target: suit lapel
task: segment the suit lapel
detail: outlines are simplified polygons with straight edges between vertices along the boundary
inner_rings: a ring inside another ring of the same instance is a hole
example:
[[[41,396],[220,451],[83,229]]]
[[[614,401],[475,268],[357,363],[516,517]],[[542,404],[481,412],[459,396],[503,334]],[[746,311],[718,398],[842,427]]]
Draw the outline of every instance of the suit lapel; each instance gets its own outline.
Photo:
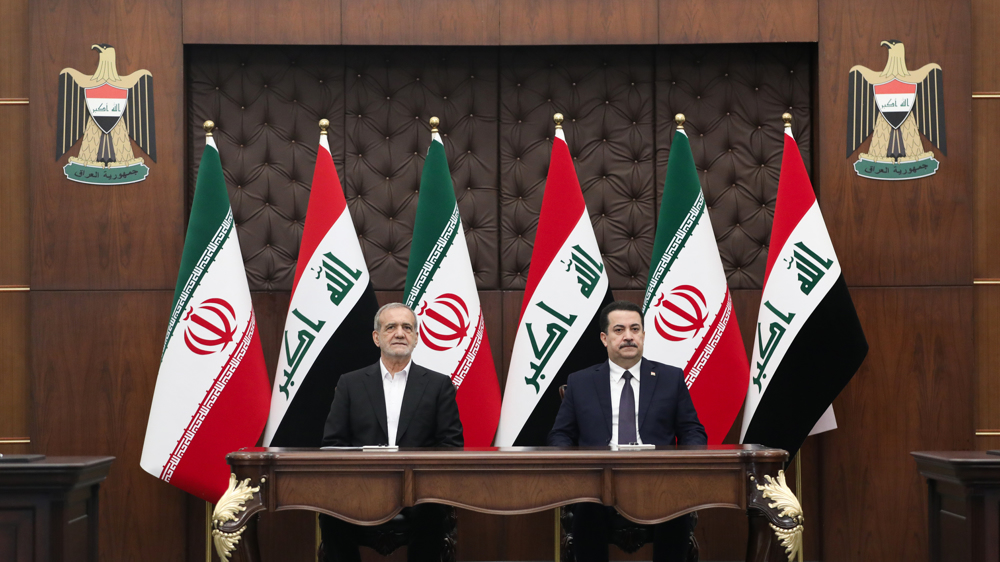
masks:
[[[596,367],[596,372],[593,380],[597,397],[603,414],[609,440],[612,434],[612,411],[610,381],[610,370],[608,361]]]
[[[387,424],[387,416],[384,390],[382,382],[381,369],[378,363],[367,368],[365,380],[365,386],[372,404],[372,411],[374,412],[386,440],[388,439]]]
[[[638,425],[641,430],[646,413],[652,401],[652,397],[657,383],[657,377],[652,374],[652,367],[651,363],[643,358],[641,361],[640,372],[639,410],[638,417]]]
[[[396,436],[396,440],[398,444],[405,432],[413,416],[422,397],[427,384],[426,369],[415,364],[411,364],[411,372],[408,374],[403,396]]]

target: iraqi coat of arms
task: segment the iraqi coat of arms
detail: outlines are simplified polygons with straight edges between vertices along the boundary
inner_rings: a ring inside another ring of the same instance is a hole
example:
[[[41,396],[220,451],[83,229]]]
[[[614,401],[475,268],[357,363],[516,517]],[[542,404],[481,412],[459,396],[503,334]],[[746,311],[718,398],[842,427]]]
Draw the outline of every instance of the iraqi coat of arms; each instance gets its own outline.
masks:
[[[57,160],[83,138],[78,156],[70,158],[63,171],[68,179],[86,184],[113,185],[142,181],[149,172],[143,158],[135,156],[129,138],[155,162],[156,152],[152,74],[147,70],[139,70],[123,77],[117,73],[115,48],[107,44],[98,44],[91,47],[99,54],[98,67],[92,76],[68,67],[60,72],[59,81],[56,151]]]
[[[867,152],[862,152],[853,167],[860,176],[873,179],[892,180],[914,179],[931,175],[937,171],[939,163],[931,151],[924,151],[921,134],[943,153],[947,155],[944,112],[942,68],[933,62],[911,72],[906,68],[904,43],[894,40],[880,42],[888,49],[888,58],[885,68],[880,72],[858,65],[851,68],[849,78],[847,135],[847,158],[870,136],[872,140]]]

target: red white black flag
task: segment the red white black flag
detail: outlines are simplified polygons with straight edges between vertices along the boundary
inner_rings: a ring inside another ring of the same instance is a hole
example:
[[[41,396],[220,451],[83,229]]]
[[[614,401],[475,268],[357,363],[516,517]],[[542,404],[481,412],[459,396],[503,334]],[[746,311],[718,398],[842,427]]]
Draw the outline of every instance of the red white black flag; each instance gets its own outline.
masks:
[[[307,213],[298,257],[289,309],[281,342],[279,361],[272,391],[270,413],[264,433],[264,446],[303,447],[320,447],[324,426],[340,375],[372,364],[379,359],[379,351],[370,338],[378,306],[363,254],[334,164],[325,131],[321,135]]]
[[[793,457],[811,430],[858,369],[867,353],[868,346],[797,145],[786,126],[782,165],[761,305],[758,316],[741,437],[741,441],[786,449]]]
[[[519,325],[514,344],[495,443],[499,446],[544,446],[560,405],[559,387],[567,382],[568,374],[607,360],[606,349],[600,344],[598,313],[603,306],[611,302],[609,281],[563,131],[557,128],[553,144],[551,158],[522,306]]]

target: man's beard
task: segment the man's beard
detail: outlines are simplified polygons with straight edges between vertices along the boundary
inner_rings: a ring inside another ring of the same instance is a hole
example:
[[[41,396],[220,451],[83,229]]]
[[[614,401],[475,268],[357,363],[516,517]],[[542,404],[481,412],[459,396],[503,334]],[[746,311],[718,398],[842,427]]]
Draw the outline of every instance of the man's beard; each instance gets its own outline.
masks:
[[[401,358],[409,356],[412,352],[415,346],[406,345],[405,349],[401,349],[391,343],[381,350],[387,356],[395,358]]]

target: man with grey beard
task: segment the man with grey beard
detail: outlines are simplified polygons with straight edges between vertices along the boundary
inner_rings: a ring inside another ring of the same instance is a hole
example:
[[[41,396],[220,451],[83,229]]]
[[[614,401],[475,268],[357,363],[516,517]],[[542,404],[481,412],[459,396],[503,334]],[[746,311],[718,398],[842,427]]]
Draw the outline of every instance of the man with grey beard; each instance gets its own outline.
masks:
[[[366,368],[344,374],[340,377],[324,431],[323,446],[355,446],[386,445],[404,447],[460,447],[464,445],[463,432],[456,400],[456,391],[449,377],[412,363],[411,355],[419,340],[418,322],[412,310],[402,303],[391,303],[382,307],[375,316],[373,341],[381,350],[381,361]],[[437,504],[423,504],[402,510],[410,528],[407,560],[426,562],[440,559],[444,544],[445,507]],[[335,518],[321,515],[320,522],[327,562],[360,562],[357,539],[361,532],[360,527]]]

